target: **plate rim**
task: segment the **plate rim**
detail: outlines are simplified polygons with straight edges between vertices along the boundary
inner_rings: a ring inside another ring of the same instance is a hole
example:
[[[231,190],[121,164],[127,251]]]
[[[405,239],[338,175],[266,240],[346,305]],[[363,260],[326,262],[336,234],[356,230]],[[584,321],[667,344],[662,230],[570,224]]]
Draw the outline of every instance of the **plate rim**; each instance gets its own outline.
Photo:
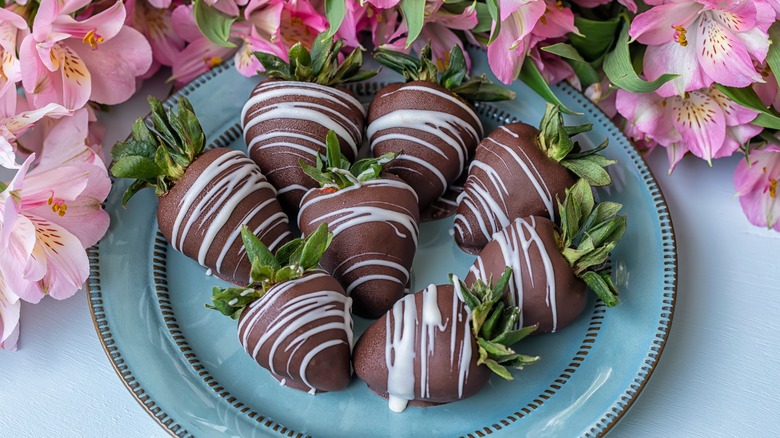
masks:
[[[662,189],[643,155],[638,152],[635,145],[612,121],[601,109],[568,83],[562,82],[556,87],[567,93],[588,111],[600,115],[608,121],[607,130],[631,146],[626,152],[638,169],[641,180],[646,184],[661,225],[660,229],[662,244],[663,301],[662,312],[668,312],[666,318],[662,315],[650,347],[644,355],[644,365],[633,379],[632,383],[584,435],[601,437],[607,434],[628,412],[643,391],[653,374],[664,351],[673,324],[678,286],[678,255],[676,235],[670,209]],[[139,405],[172,437],[193,436],[185,427],[152,399],[121,358],[103,309],[102,292],[99,282],[99,243],[87,250],[90,267],[90,273],[85,285],[91,319],[102,348],[117,375]],[[187,96],[225,71],[235,67],[232,59],[202,74],[164,100],[164,105]],[[507,426],[518,419],[510,416],[461,436],[471,438],[482,437],[504,428],[499,423]],[[291,432],[297,437],[309,436],[290,429],[280,431],[270,426],[285,427],[271,419],[271,424],[257,423],[268,428],[273,432]],[[665,244],[667,236],[670,245]]]

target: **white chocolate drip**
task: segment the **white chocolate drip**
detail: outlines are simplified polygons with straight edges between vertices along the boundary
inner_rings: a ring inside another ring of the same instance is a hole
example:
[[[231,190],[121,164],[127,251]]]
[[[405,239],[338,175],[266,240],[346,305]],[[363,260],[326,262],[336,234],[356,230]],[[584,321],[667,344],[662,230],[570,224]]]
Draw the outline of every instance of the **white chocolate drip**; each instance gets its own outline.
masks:
[[[509,284],[510,297],[513,305],[522,307],[524,293],[523,280],[523,272],[527,271],[531,287],[536,288],[530,256],[530,247],[535,244],[539,252],[543,267],[545,271],[545,301],[551,313],[552,325],[552,332],[556,332],[558,315],[557,308],[555,274],[552,261],[545,245],[537,231],[535,216],[527,219],[518,218],[508,227],[492,236],[493,240],[497,242],[500,247],[505,263],[513,269],[512,278]],[[474,274],[476,278],[486,282],[488,281],[483,259],[480,255],[476,261],[475,265],[470,268],[470,272]],[[523,326],[522,312],[515,329]]]
[[[365,116],[365,109],[353,96],[341,90],[313,83],[291,81],[265,82],[256,88],[242,109],[241,119],[245,133],[254,126],[262,122],[289,119],[311,121],[333,131],[347,143],[356,157],[362,128],[344,114],[356,110]],[[262,148],[281,147],[292,148],[309,156],[316,154],[316,150],[287,142],[262,143],[274,137],[289,137],[301,139],[324,147],[322,140],[298,131],[287,132],[276,130],[272,133],[266,133],[253,138],[247,145],[250,153],[260,143]],[[252,107],[270,100],[281,98],[286,100],[265,106],[253,112]],[[335,108],[313,102],[307,102],[300,99],[301,96],[323,103],[327,102],[335,104]]]
[[[379,202],[373,202],[372,205],[353,206],[334,211],[311,219],[308,225],[313,228],[318,223],[328,223],[330,230],[335,237],[359,225],[369,223],[379,223],[389,225],[397,236],[401,238],[411,238],[416,248],[418,241],[419,229],[412,212],[408,211],[395,211],[388,208],[382,208]],[[405,285],[409,279],[409,271],[399,263],[388,260],[386,254],[371,252],[366,252],[349,258],[343,261],[333,272],[344,266],[348,266],[342,275],[346,274],[357,269],[369,266],[379,266],[401,272],[403,280],[390,275],[382,274],[363,275],[345,286],[348,295],[358,286],[372,280],[386,280],[400,284]],[[351,191],[363,187],[375,187],[381,189],[393,188],[415,193],[405,182],[386,179],[368,181],[339,190],[333,193],[316,197],[303,203],[299,213],[299,220],[304,217],[304,212],[324,200],[339,196],[352,197]],[[371,257],[367,259],[350,265],[356,257]]]
[[[220,156],[207,166],[180,200],[172,229],[171,246],[180,251],[194,226],[196,232],[206,228],[198,248],[197,259],[198,263],[205,267],[207,255],[218,235],[223,232],[228,221],[233,215],[235,210],[245,198],[260,190],[266,189],[275,196],[275,189],[266,180],[256,165],[243,152],[231,151]],[[266,219],[255,231],[262,240],[264,233],[289,222],[284,213],[278,213]],[[230,249],[240,232],[238,228],[233,230],[220,250],[215,269],[217,273],[223,273],[222,264]],[[248,223],[276,199],[270,197],[266,202],[253,208],[242,218],[241,223]],[[291,233],[286,231],[268,248],[273,251],[278,243]]]
[[[467,144],[458,132],[459,129],[467,133],[475,143],[479,141],[482,135],[482,125],[477,116],[470,107],[454,96],[429,87],[407,85],[383,96],[386,97],[396,93],[407,92],[415,93],[416,99],[427,100],[443,99],[460,107],[471,117],[474,124],[479,127],[479,132],[473,127],[471,122],[444,111],[426,110],[398,109],[382,116],[371,122],[367,129],[367,136],[371,141],[371,152],[383,142],[388,141],[398,140],[417,145],[423,148],[431,150],[449,161],[448,155],[442,150],[440,146],[421,139],[421,134],[414,135],[392,132],[375,137],[374,135],[384,130],[410,129],[433,136],[439,139],[441,144],[448,146],[454,150],[458,160],[458,169],[463,169],[468,155]],[[445,176],[431,160],[424,160],[410,153],[400,155],[394,162],[395,166],[403,167],[404,161],[421,166],[436,177],[442,184],[442,195],[450,183]],[[447,104],[442,103],[436,107],[443,107]],[[410,171],[415,172],[414,168],[406,168]]]
[[[474,160],[470,166],[469,183],[459,197],[457,202],[470,210],[477,222],[479,230],[485,238],[489,238],[492,234],[508,226],[512,219],[507,205],[512,195],[500,174],[495,168],[480,160]],[[488,137],[483,141],[488,141],[499,147],[496,151],[486,148],[485,152],[491,152],[512,171],[519,168],[531,183],[535,191],[544,204],[551,220],[554,220],[553,196],[544,179],[524,150],[498,142],[492,137]],[[455,230],[463,238],[465,230],[474,237],[474,230],[463,214],[459,213],[455,219]],[[471,171],[475,168],[481,169],[487,177],[487,182]],[[502,125],[501,130],[516,138],[520,137]],[[507,162],[508,157],[512,159],[514,164]]]
[[[430,398],[430,387],[431,373],[457,371],[459,378],[458,397],[462,398],[472,356],[470,329],[471,314],[465,305],[468,317],[463,320],[460,313],[462,295],[456,285],[457,299],[452,299],[453,303],[450,315],[444,320],[438,301],[438,287],[432,284],[422,291],[422,307],[419,320],[415,295],[408,295],[395,304],[386,318],[386,332],[385,355],[388,372],[387,390],[390,410],[394,412],[403,412],[409,401],[415,399],[415,384],[419,386],[420,399]],[[450,371],[430,369],[430,360],[435,354],[435,338],[437,331],[443,333],[449,330]],[[419,354],[420,378],[419,382],[415,382],[415,356]],[[460,327],[464,336],[457,342],[458,327]],[[415,332],[419,326],[419,346],[415,341]]]
[[[278,299],[295,286],[328,276],[325,272],[318,272],[271,287],[261,299],[250,304],[248,313],[241,319],[238,328],[241,343],[247,353],[256,360],[262,347],[273,338],[267,358],[270,371],[276,375],[294,376],[294,370],[313,395],[315,389],[307,379],[307,369],[312,360],[321,352],[335,346],[345,344],[340,338],[340,333],[336,333],[331,339],[318,345],[306,352],[297,371],[290,368],[297,353],[307,340],[320,333],[331,331],[344,332],[350,349],[353,345],[353,323],[351,315],[352,300],[340,292],[333,290],[316,291],[292,298],[281,308],[250,351],[249,344],[250,333],[258,320],[269,310]],[[274,359],[276,354],[287,354],[286,368],[282,370],[275,368]],[[333,318],[337,320],[329,322],[317,322]]]

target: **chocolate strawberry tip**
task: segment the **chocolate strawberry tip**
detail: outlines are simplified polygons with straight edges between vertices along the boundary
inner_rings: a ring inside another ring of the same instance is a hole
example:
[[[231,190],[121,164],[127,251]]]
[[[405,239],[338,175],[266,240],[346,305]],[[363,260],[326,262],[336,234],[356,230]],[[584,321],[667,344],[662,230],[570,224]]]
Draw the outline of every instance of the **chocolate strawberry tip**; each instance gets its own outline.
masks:
[[[582,151],[578,142],[574,142],[571,137],[592,130],[592,124],[586,124],[571,126],[564,125],[563,113],[559,105],[548,104],[546,110],[539,127],[538,143],[541,150],[551,159],[559,163],[577,176],[584,179],[592,186],[604,186],[611,183],[611,178],[604,168],[617,162],[607,159],[598,153],[608,147],[608,138],[597,147],[586,151]]]
[[[386,49],[378,49],[373,58],[381,64],[403,75],[405,82],[420,81],[428,81],[439,85],[465,100],[471,102],[490,102],[514,99],[516,93],[502,86],[492,83],[485,74],[468,79],[466,59],[460,46],[456,45],[451,49],[447,68],[440,73],[433,59],[429,42],[420,52],[419,57],[416,57]]]
[[[591,187],[587,181],[580,179],[576,184],[567,190],[563,203],[558,200],[560,223],[560,232],[557,237],[559,249],[577,277],[584,281],[609,308],[619,304],[617,288],[611,278],[607,265],[611,252],[626,232],[626,217],[617,214],[623,206],[619,203],[609,202],[595,203]]]
[[[305,174],[319,183],[323,191],[333,192],[368,181],[380,179],[384,166],[399,156],[399,153],[389,153],[373,158],[365,158],[352,163],[344,157],[340,149],[338,138],[332,129],[326,136],[326,153],[325,158],[318,154],[314,167],[300,159],[299,163]]]
[[[508,368],[522,369],[523,367],[537,362],[540,358],[536,356],[523,355],[515,352],[511,347],[538,329],[538,324],[521,328],[517,330],[513,329],[521,314],[521,309],[511,304],[508,297],[505,293],[512,275],[511,267],[507,267],[497,283],[493,284],[492,279],[486,283],[479,279],[470,287],[454,275],[450,275],[450,280],[454,286],[457,295],[471,311],[472,334],[477,342],[479,353],[478,364],[487,366],[494,373],[507,380],[513,380]]]
[[[132,125],[130,138],[116,143],[112,149],[113,165],[111,169],[112,175],[118,178],[136,179],[124,193],[122,203],[123,207],[139,191],[148,187],[153,187],[157,196],[161,196],[168,192],[171,186],[181,179],[189,166],[202,152],[205,145],[205,135],[190,103],[186,98],[181,97],[176,108],[172,108],[166,111],[160,100],[153,96],[149,96],[148,100],[151,110],[151,128],[139,117]]]
[[[289,81],[309,82],[327,86],[333,86],[366,80],[377,74],[377,70],[362,70],[362,49],[356,48],[339,63],[338,56],[343,46],[343,39],[335,40],[328,35],[330,31],[326,30],[316,36],[310,51],[300,42],[292,46],[288,52],[288,61],[271,54],[259,52],[253,53],[265,70],[257,73],[273,78]]]

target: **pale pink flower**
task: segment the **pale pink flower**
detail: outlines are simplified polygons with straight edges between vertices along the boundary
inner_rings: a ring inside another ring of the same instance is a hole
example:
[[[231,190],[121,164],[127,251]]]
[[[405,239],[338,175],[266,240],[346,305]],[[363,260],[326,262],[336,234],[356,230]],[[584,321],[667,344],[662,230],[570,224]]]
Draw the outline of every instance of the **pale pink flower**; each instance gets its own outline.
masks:
[[[452,29],[468,31],[476,26],[478,22],[476,10],[473,5],[468,7],[460,14],[452,14],[441,7],[445,4],[441,1],[427,1],[425,9],[425,18],[423,27],[418,38],[414,41],[409,49],[406,48],[408,30],[405,18],[396,29],[380,47],[384,49],[407,53],[411,50],[420,53],[426,44],[430,44],[432,58],[441,72],[445,70],[449,62],[449,53],[454,46],[460,46],[463,50],[468,68],[471,63],[468,55],[465,51],[462,41]]]
[[[577,31],[571,10],[551,0],[499,0],[500,28],[493,42],[488,45],[487,51],[488,61],[492,71],[500,81],[508,84],[517,78],[523,63],[530,50],[545,39],[562,37],[568,33]],[[491,33],[497,32],[495,24]]]
[[[24,18],[9,10],[0,8],[0,116],[4,114],[9,115],[13,114],[16,100],[16,87],[18,82],[21,81],[21,74],[20,63],[16,54],[18,42],[22,40],[29,32],[27,24]]]
[[[764,148],[750,151],[749,156],[749,164],[747,159],[741,160],[735,171],[734,178],[734,184],[744,213],[752,225],[764,227],[780,231],[780,202],[778,202],[778,181],[780,181],[780,146],[771,145]]]
[[[654,93],[635,94],[624,90],[617,90],[616,106],[619,113],[627,119],[626,134],[631,138],[655,143],[666,148],[670,165],[670,172],[683,156],[688,152],[709,162],[715,158],[730,156],[742,145],[761,132],[762,128],[749,124],[759,113],[738,105],[729,99],[715,87],[687,92],[683,97],[678,96],[662,97]]]
[[[152,66],[143,77],[150,77],[162,66],[172,66],[176,61],[185,44],[184,40],[174,31],[171,18],[172,11],[166,8],[157,8],[150,2],[143,0],[126,0],[125,5],[127,12],[126,24],[141,32],[147,39],[152,49],[153,59]]]
[[[126,11],[123,3],[119,1],[101,12],[79,22],[70,15],[89,4],[89,0],[42,0],[34,20],[32,32],[21,42],[20,55],[22,82],[30,100],[37,108],[50,103],[58,103],[72,110],[80,108],[90,99],[103,104],[118,104],[128,99],[136,90],[136,79],[148,70],[152,62],[151,48],[143,35],[136,30],[124,25]]]
[[[0,113],[0,166],[11,169],[21,167],[16,161],[16,146],[17,138],[22,135],[44,117],[48,117],[57,118],[71,113],[62,106],[55,104],[48,104],[42,108],[29,111],[22,111],[14,115]],[[11,113],[12,114],[16,107],[14,106]],[[15,94],[15,90],[10,91]]]
[[[776,109],[780,109],[780,91],[778,88],[778,84],[775,76],[767,64],[758,67],[758,69],[764,79],[764,83],[754,83],[753,88],[761,100],[764,105],[773,107]]]
[[[110,190],[110,183],[105,166],[96,154],[84,144],[85,138],[78,134],[84,130],[75,125],[80,122],[76,117],[62,119],[44,146],[44,152],[35,168],[29,169],[35,158],[35,153],[29,156],[5,191],[0,194],[0,212],[2,219],[0,226],[0,273],[3,277],[6,289],[23,300],[36,303],[46,294],[59,299],[69,298],[82,286],[88,275],[88,262],[84,249],[95,244],[106,232],[109,220],[107,213],[100,207]]]
[[[365,0],[366,3],[370,3],[371,4],[378,9],[389,9],[395,7],[399,2],[400,4],[400,0]]]
[[[728,86],[743,87],[763,80],[754,67],[754,61],[763,62],[766,57],[769,46],[767,30],[775,20],[775,12],[766,0],[738,1],[690,0],[669,0],[635,17],[630,28],[631,37],[648,46],[644,56],[644,73],[650,81],[665,73],[671,73],[681,75],[660,87],[657,92],[664,97],[708,87],[715,82]]]
[[[371,29],[378,16],[371,4],[367,2],[362,4],[359,1],[349,0],[346,3],[346,13],[343,21],[335,36],[343,40],[346,48],[362,48],[359,34],[364,31]]]

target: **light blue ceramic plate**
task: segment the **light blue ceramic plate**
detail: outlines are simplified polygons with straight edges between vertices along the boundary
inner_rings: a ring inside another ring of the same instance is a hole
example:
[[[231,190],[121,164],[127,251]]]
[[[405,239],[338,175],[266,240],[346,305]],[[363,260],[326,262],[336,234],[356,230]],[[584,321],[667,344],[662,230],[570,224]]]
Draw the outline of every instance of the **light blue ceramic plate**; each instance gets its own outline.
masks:
[[[127,182],[117,182],[107,202],[112,224],[106,237],[90,251],[91,275],[88,282],[91,307],[99,337],[120,377],[146,410],[172,435],[193,436],[381,437],[432,436],[596,436],[604,434],[623,416],[645,386],[663,350],[673,315],[676,283],[676,249],[669,213],[660,190],[645,163],[615,126],[577,91],[563,84],[556,92],[568,107],[582,112],[595,128],[582,140],[591,146],[609,137],[607,156],[620,162],[611,169],[615,185],[600,197],[623,203],[629,230],[613,255],[614,277],[621,290],[622,305],[608,310],[593,298],[578,322],[556,334],[535,337],[524,343],[521,351],[542,356],[542,362],[517,373],[512,383],[496,378],[482,392],[467,400],[432,408],[410,408],[400,415],[388,411],[386,400],[376,396],[357,378],[345,391],[313,396],[281,386],[240,349],[234,321],[204,307],[213,286],[223,283],[207,274],[195,262],[172,250],[156,229],[156,201],[151,190],[137,195],[124,210],[119,203]],[[178,93],[189,98],[201,120],[211,145],[244,148],[237,117],[256,80],[242,77],[228,64],[202,76]],[[464,275],[474,259],[458,250],[448,232],[452,225],[451,218],[423,225],[414,268],[414,291],[432,283],[446,283],[448,272]],[[537,125],[545,108],[544,101],[520,83],[513,85],[518,97],[512,102],[480,105],[478,109],[488,132],[500,124],[520,120]],[[354,91],[366,102],[382,83],[396,79],[385,73],[369,83],[355,86]],[[476,55],[475,71],[486,71],[484,55]],[[360,332],[366,324],[356,321]]]

